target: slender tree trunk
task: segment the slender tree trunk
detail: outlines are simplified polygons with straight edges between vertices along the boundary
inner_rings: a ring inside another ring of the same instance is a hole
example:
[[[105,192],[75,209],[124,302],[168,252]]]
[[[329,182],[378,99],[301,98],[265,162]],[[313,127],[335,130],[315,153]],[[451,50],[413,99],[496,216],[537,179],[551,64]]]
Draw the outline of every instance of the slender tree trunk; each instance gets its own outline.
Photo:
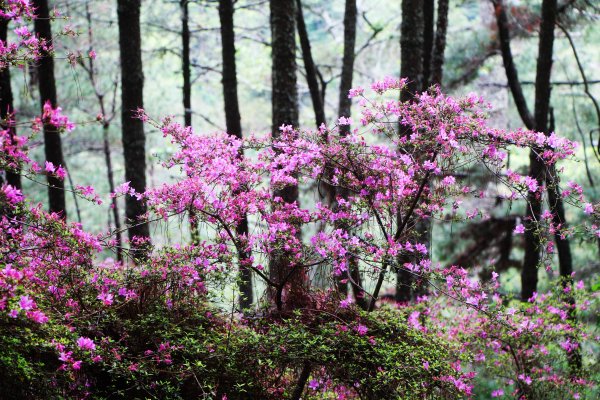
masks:
[[[291,396],[291,400],[300,400],[306,384],[310,375],[312,367],[311,367],[310,363],[306,362],[305,363],[301,371],[297,382],[293,392]]]
[[[550,105],[551,85],[550,81],[551,77],[554,37],[554,33],[557,17],[557,0],[543,0],[542,5],[542,16],[540,28],[535,91],[536,96],[534,117],[537,130],[548,135],[554,127],[553,119],[550,128],[548,124],[548,118],[551,113]],[[560,226],[562,230],[568,228],[565,213],[563,201],[559,186],[559,177],[553,164],[547,170],[545,176],[547,185],[548,201],[553,223],[556,227]],[[559,231],[555,235],[556,249],[558,253],[560,280],[564,288],[570,287],[572,283],[573,266],[569,240],[561,236]],[[572,374],[577,375],[582,365],[581,352],[577,349],[567,354]],[[575,300],[570,290],[564,293],[564,300],[569,306],[569,317],[572,321],[575,317]],[[570,338],[576,342],[577,337]]]
[[[518,73],[514,61],[510,45],[510,36],[508,20],[505,7],[503,0],[491,0],[494,6],[500,44],[500,48],[507,80],[518,112],[523,122],[528,129],[534,129],[534,120],[527,105],[518,76]]]
[[[117,85],[115,81],[114,86],[114,96],[113,96],[111,117],[107,117],[104,100],[105,98],[104,94],[100,92],[97,86],[94,58],[89,58],[87,68],[82,60],[81,63],[86,71],[91,84],[94,90],[103,118],[102,130],[103,132],[103,149],[107,171],[107,178],[110,192],[114,193],[115,189],[114,174],[112,165],[110,143],[109,137],[110,123],[114,115],[114,111],[116,100],[116,93]],[[119,210],[117,198],[111,198],[111,209],[115,227],[116,253],[118,262],[123,262],[123,248],[121,226],[119,214]],[[86,3],[86,17],[88,33],[89,51],[93,51],[93,37],[92,16],[90,10],[89,3]]]
[[[303,15],[301,0],[296,0],[297,10],[297,26],[298,32],[306,74],[306,78],[310,93],[314,111],[316,124],[317,128],[326,123],[326,121],[323,100],[319,86],[317,69],[313,60],[310,42]]]
[[[431,72],[430,85],[442,85],[443,81],[443,67],[445,59],[444,55],[446,43],[446,38],[448,22],[449,0],[438,0],[436,29],[431,61]]]
[[[353,80],[355,56],[356,33],[357,17],[358,14],[357,9],[356,0],[346,0],[345,6],[344,23],[344,48],[339,95],[338,116],[350,117],[352,100],[347,96],[353,84]],[[345,297],[348,292],[348,281],[352,289],[355,301],[358,306],[363,309],[367,309],[367,303],[362,283],[358,261],[355,257],[350,257],[348,264],[349,270],[344,272],[337,282],[337,288]],[[346,189],[338,187],[335,194],[343,199],[348,199],[349,194]],[[347,135],[350,131],[350,125],[344,125],[340,127],[340,135]]]
[[[402,12],[401,35],[400,43],[401,47],[401,76],[408,79],[407,88],[401,92],[400,98],[401,102],[412,101],[415,94],[423,89],[423,57],[425,40],[424,39],[424,14],[423,1],[417,0],[402,0]],[[410,273],[403,268],[403,264],[410,261],[406,255],[400,255],[398,261],[396,292],[395,297],[397,302],[405,302],[410,300],[412,296],[411,291],[412,277]],[[410,134],[406,127],[400,124],[400,135],[403,136]],[[400,226],[401,215],[398,215],[398,221]]]
[[[135,117],[136,110],[143,107],[143,89],[144,79],[142,66],[141,49],[140,14],[141,0],[118,0],[119,45],[121,58],[122,117],[122,134],[125,168],[125,178],[136,192],[143,193],[146,189],[146,170],[145,137],[143,121]],[[145,203],[131,196],[127,196],[125,201],[128,230],[130,240],[137,237],[147,241],[150,237],[149,225],[144,217],[147,211]],[[131,244],[134,256],[143,256],[148,245],[138,246],[133,240]]]
[[[422,89],[425,90],[430,86],[431,82],[432,53],[434,44],[435,6],[435,0],[423,0],[423,12],[424,20],[423,25],[424,29],[423,36],[423,78]]]
[[[295,39],[297,14],[294,0],[270,0],[270,14],[272,53],[272,135],[275,140],[279,135],[279,128],[283,125],[298,126],[298,114],[296,66],[296,46]],[[286,284],[289,290],[286,307],[294,308],[302,296],[306,279],[305,272],[299,269],[293,270],[292,261],[285,251],[275,251],[270,260],[270,278],[280,286],[274,294],[275,302],[278,309],[282,309],[283,305],[282,292]],[[293,203],[298,201],[298,187],[294,185],[279,189],[274,191],[274,197],[281,197],[284,202]]]
[[[48,100],[53,108],[57,107],[57,100],[55,79],[54,72],[54,60],[52,54],[45,53],[40,60],[38,68],[38,78],[41,109]],[[62,149],[61,138],[56,128],[49,124],[44,124],[44,131],[45,153],[46,160],[57,166],[64,164],[63,154]],[[67,216],[65,200],[64,181],[58,178],[47,175],[49,203],[49,211],[59,213],[64,220]],[[33,3],[37,11],[37,17],[34,21],[34,25],[35,31],[41,39],[45,39],[49,45],[52,43],[52,36],[48,4],[48,0],[35,0]]]
[[[181,34],[182,42],[182,62],[183,84],[183,96],[184,118],[185,126],[192,126],[191,86],[190,54],[190,41],[189,18],[189,0],[180,0],[182,28]]]
[[[234,7],[233,0],[219,0],[219,12],[221,27],[223,78],[223,90],[226,127],[228,134],[235,136],[239,139],[243,139],[242,132],[237,87],[236,58],[234,22]],[[243,310],[252,306],[254,299],[253,293],[252,274],[249,263],[251,262],[251,251],[245,247],[245,243],[242,242],[238,251],[238,256],[240,264],[239,268],[240,290],[239,304]],[[248,220],[245,215],[236,228],[237,235],[241,238],[246,238],[249,232]],[[243,157],[243,153],[240,153],[240,157]]]
[[[537,131],[549,134],[548,124],[551,90],[550,80],[552,67],[553,46],[557,4],[556,0],[544,0],[542,7],[542,17],[540,28],[537,65],[536,70],[534,120],[534,127]],[[528,196],[530,203],[527,214],[528,224],[526,234],[526,247],[525,258],[522,273],[522,300],[527,301],[537,289],[537,270],[540,260],[540,240],[532,231],[535,227],[534,221],[539,221],[541,217],[542,202],[541,193]],[[540,187],[549,179],[549,183],[554,183],[555,177],[550,177],[543,161],[537,156],[541,149],[535,149],[530,153],[530,176],[535,177]],[[561,195],[557,193],[557,184],[549,184],[547,188],[550,199],[550,206],[553,216],[553,220],[564,220],[564,212]],[[559,252],[559,261],[561,272],[564,266],[569,269],[569,276],[572,271],[571,256],[568,241],[562,240],[559,235],[556,248]],[[563,218],[559,218],[556,213],[559,209],[563,211]],[[563,265],[566,261],[567,265]]]
[[[112,165],[109,135],[109,131],[110,125],[106,122],[103,126],[103,149],[105,157],[105,161],[107,168],[107,175],[109,186],[110,193],[114,193],[115,189],[113,169]],[[115,236],[117,248],[116,252],[118,262],[123,262],[123,257],[122,238],[120,218],[117,198],[111,198],[111,204],[112,212],[115,225]]]
[[[4,69],[0,70],[0,127],[4,130],[9,130],[9,135],[12,141],[16,137],[16,131],[14,121],[9,123],[13,113],[14,112],[10,70],[7,65]],[[21,188],[20,165],[16,165],[11,169],[6,171],[6,183],[20,190]],[[8,20],[2,18],[0,21],[0,40],[5,43],[7,42]]]
[[[524,247],[525,252],[523,264],[521,271],[521,301],[526,301],[533,296],[537,289],[538,275],[538,266],[540,262],[540,250],[541,242],[537,232],[537,222],[541,219],[542,199],[542,191],[528,192],[525,219]],[[505,6],[502,0],[492,0],[494,7],[500,42],[500,48],[507,80],[516,106],[522,121],[528,129],[535,129],[536,122],[530,112],[519,80],[510,45],[510,35],[508,21]],[[541,187],[545,179],[545,167],[542,160],[536,155],[541,149],[533,149],[528,157],[530,161],[528,175],[537,180],[539,186]]]
[[[352,86],[354,70],[356,34],[357,12],[356,0],[346,0],[344,19],[344,50],[341,75],[338,112],[339,116],[351,117],[351,107],[352,103],[350,98],[348,97],[348,93]],[[345,125],[340,128],[341,133],[346,133],[350,131],[350,127]]]
[[[189,12],[189,0],[180,0],[181,17],[182,27],[181,35],[182,41],[182,72],[183,78],[182,95],[184,111],[184,123],[186,127],[190,127],[192,124],[191,88],[190,48]],[[190,207],[189,215],[191,240],[193,244],[198,244],[200,239],[195,213]]]

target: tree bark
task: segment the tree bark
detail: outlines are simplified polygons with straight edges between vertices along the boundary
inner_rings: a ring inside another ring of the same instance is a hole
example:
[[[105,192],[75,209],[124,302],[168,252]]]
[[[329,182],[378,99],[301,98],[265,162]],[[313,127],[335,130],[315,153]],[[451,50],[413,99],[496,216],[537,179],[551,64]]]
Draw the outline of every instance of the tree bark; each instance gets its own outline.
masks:
[[[183,79],[182,92],[182,96],[184,111],[184,123],[186,127],[191,127],[192,123],[191,88],[190,48],[189,12],[189,0],[180,0],[181,18],[182,28],[181,32],[182,46],[182,73]],[[194,244],[198,244],[200,239],[195,213],[190,206],[189,215],[191,242]]]
[[[122,123],[122,135],[125,169],[125,178],[136,192],[143,193],[146,189],[146,168],[145,137],[143,121],[135,117],[136,110],[143,107],[143,89],[144,79],[142,66],[141,49],[140,14],[141,0],[118,0],[118,9],[119,39],[121,62],[122,109],[121,113]],[[144,216],[148,210],[145,203],[131,196],[127,196],[125,200],[129,239],[136,237],[149,241],[150,235],[149,226]],[[134,256],[143,256],[147,246],[138,246],[133,240],[131,246]]]
[[[9,121],[12,117],[14,111],[12,90],[11,85],[11,76],[9,66],[7,66],[0,71],[0,127],[4,130],[8,130],[11,140],[15,140],[16,132],[14,121]],[[6,171],[5,172],[6,183],[17,189],[21,190],[21,177],[19,171],[21,167],[17,165],[16,167]],[[0,40],[5,43],[7,42],[8,20],[2,18],[0,21]]]
[[[357,11],[356,0],[346,0],[344,19],[344,49],[340,85],[338,112],[339,116],[350,117],[352,101],[348,96],[348,92],[352,87],[354,69],[355,55],[356,32],[357,16]],[[345,125],[340,127],[341,133],[346,133],[350,131],[350,126]]]
[[[443,67],[445,59],[444,55],[446,43],[446,38],[448,22],[449,0],[438,0],[436,28],[434,43],[431,60],[431,72],[430,85],[442,85],[443,81]]]
[[[317,69],[313,60],[310,42],[303,15],[301,0],[296,0],[297,10],[297,28],[302,51],[303,60],[305,68],[307,82],[312,101],[315,118],[317,128],[326,123],[326,119],[325,114],[323,100],[321,96],[321,91],[319,87]]]
[[[403,90],[401,96],[401,101],[407,101],[412,100],[413,96],[423,88],[423,61],[424,37],[424,12],[422,0],[402,0],[402,15],[400,44],[401,48],[401,77],[408,78],[407,86],[407,90]]]
[[[296,45],[295,41],[296,25],[296,9],[294,0],[270,0],[270,14],[272,53],[272,134],[274,139],[279,138],[279,128],[283,125],[298,126],[298,113],[296,69]],[[303,286],[305,282],[305,272],[292,266],[292,261],[286,251],[278,250],[273,253],[270,260],[270,278],[280,286],[274,295],[277,308],[281,310],[283,306],[282,293],[285,285],[289,288],[288,298],[285,302],[287,308],[294,308],[303,294]],[[299,194],[297,185],[292,185],[274,191],[274,197],[281,197],[284,202],[293,203],[298,201]]]
[[[223,78],[222,77],[225,115],[227,133],[234,136],[239,139],[243,138],[242,134],[241,121],[237,88],[237,79],[235,54],[234,5],[232,0],[219,0],[219,12],[221,27]],[[248,263],[251,258],[251,252],[242,245],[238,248],[239,268],[240,292],[239,300],[240,308],[245,309],[251,307],[254,300],[252,278],[252,273],[249,267]],[[237,237],[247,237],[249,230],[247,217],[245,215],[236,228]],[[243,150],[241,150],[240,157],[243,157]]]
[[[431,83],[432,61],[432,55],[434,43],[434,32],[435,10],[435,0],[423,0],[423,12],[424,20],[423,25],[424,29],[423,36],[423,77],[422,90],[427,90]]]
[[[191,86],[190,52],[189,9],[189,0],[180,0],[182,28],[181,34],[182,42],[182,65],[183,85],[182,89],[183,93],[184,121],[185,126],[192,126]]]
[[[400,43],[401,47],[401,77],[408,78],[407,88],[400,93],[400,100],[403,102],[414,100],[414,95],[423,89],[423,62],[424,46],[425,42],[424,37],[424,6],[423,1],[417,0],[402,0],[402,12],[401,35]],[[397,278],[395,298],[397,302],[406,302],[410,300],[412,296],[411,290],[412,280],[411,274],[403,268],[403,264],[410,261],[405,255],[400,255],[398,259]],[[400,124],[400,135],[403,136],[410,134],[406,127]],[[425,226],[420,226],[419,231],[427,230]],[[400,226],[401,215],[398,215],[398,221]]]
[[[46,101],[49,101],[53,108],[57,108],[57,101],[56,86],[54,72],[54,60],[52,54],[45,52],[39,62],[38,69],[38,79],[40,95],[40,103],[42,110]],[[61,138],[56,128],[49,124],[44,124],[43,130],[44,130],[45,154],[46,160],[52,163],[56,166],[64,165]],[[67,217],[65,198],[64,181],[53,176],[47,175],[49,206],[50,212],[58,213],[65,221]],[[33,3],[37,11],[37,17],[34,21],[34,27],[35,31],[41,39],[45,39],[49,45],[52,44],[52,36],[48,4],[48,0],[35,0]]]

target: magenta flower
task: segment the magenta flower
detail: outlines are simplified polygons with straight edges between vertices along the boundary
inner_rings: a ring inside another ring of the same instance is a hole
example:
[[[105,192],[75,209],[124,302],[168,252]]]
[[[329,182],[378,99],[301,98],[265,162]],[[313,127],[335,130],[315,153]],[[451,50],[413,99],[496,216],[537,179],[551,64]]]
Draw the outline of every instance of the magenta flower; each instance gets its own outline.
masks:
[[[35,302],[27,296],[21,296],[19,303],[20,308],[25,311],[30,310],[35,307]]]
[[[369,329],[365,326],[360,324],[359,325],[355,327],[355,331],[357,332],[359,336],[363,336],[367,334],[368,330]]]
[[[103,292],[97,296],[97,299],[101,300],[103,303],[103,304],[107,306],[112,304],[114,296],[112,294],[105,292]]]
[[[77,344],[80,349],[84,350],[88,350],[92,351],[96,348],[95,344],[92,339],[85,337],[81,337],[77,340]]]
[[[28,311],[26,315],[27,317],[28,318],[37,323],[42,324],[47,322],[48,321],[48,317],[42,312],[38,310],[34,310],[36,311]]]

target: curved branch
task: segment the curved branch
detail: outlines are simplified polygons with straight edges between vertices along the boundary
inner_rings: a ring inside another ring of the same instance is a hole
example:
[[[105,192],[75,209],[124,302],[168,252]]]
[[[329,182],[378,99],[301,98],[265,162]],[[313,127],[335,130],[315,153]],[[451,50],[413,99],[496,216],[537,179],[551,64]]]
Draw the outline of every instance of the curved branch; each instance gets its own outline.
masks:
[[[508,83],[512,93],[519,114],[523,122],[528,129],[534,129],[534,119],[527,105],[518,76],[518,73],[514,61],[510,45],[510,36],[508,20],[504,5],[502,0],[491,0],[495,8],[496,21],[497,23],[502,57]]]

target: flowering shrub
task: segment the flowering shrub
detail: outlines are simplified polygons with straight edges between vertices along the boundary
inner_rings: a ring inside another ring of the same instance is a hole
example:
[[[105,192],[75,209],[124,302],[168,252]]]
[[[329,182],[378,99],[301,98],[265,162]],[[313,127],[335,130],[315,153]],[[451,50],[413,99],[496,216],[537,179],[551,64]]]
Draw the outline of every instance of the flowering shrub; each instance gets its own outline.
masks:
[[[530,191],[542,195],[545,189],[534,179],[506,169],[505,160],[511,148],[536,148],[548,166],[573,155],[576,144],[554,134],[493,129],[486,124],[485,102],[474,94],[457,100],[435,89],[418,95],[411,103],[368,97],[361,87],[349,92],[361,104],[360,127],[346,134],[326,125],[314,132],[283,125],[277,138],[251,137],[241,141],[224,133],[201,136],[167,118],[158,123],[140,111],[140,118],[157,127],[179,148],[164,166],[181,173],[177,180],[138,194],[125,182],[111,196],[134,196],[148,204],[155,219],[170,220],[188,212],[205,236],[198,243],[156,247],[147,258],[123,264],[101,257],[114,246],[111,232],[93,235],[32,203],[16,188],[3,184],[0,195],[0,389],[19,398],[273,398],[448,398],[490,396],[577,398],[593,392],[595,367],[589,356],[596,338],[580,318],[597,309],[597,296],[565,281],[555,294],[538,295],[524,305],[500,297],[497,274],[487,283],[476,280],[460,266],[443,267],[430,261],[428,248],[414,230],[421,221],[487,218],[486,211],[471,208],[469,200],[500,196],[510,200],[525,199]],[[43,169],[28,157],[25,137],[11,138],[9,131],[1,131],[0,168],[21,171],[32,178],[43,173],[65,179],[64,167],[46,162]],[[387,273],[400,270],[410,273],[416,283],[431,290],[414,305],[377,305]],[[235,285],[238,268],[249,269],[266,289],[256,310],[228,310],[219,294]],[[21,26],[18,44],[1,43],[0,68],[34,59],[48,49]],[[335,200],[301,204],[272,194],[290,186],[319,186],[324,183],[337,190]],[[562,193],[565,199],[588,215],[590,225],[578,227],[581,235],[600,236],[597,223],[600,206],[587,203],[579,186],[570,182]],[[60,111],[47,104],[32,125],[32,132],[49,123],[65,134],[75,127]],[[495,190],[466,183],[461,177],[474,167],[485,167],[500,183]],[[363,288],[368,310],[359,310],[353,299],[333,289],[342,277]],[[4,1],[1,16],[18,21],[34,17],[28,1]],[[554,225],[549,211],[537,223],[539,238],[547,238],[557,231],[568,237],[576,230]],[[405,89],[406,80],[387,78],[371,86],[377,96]],[[284,254],[286,273],[275,278],[268,270],[269,261]],[[78,186],[75,194],[98,203],[102,201],[91,187]],[[544,265],[552,266],[553,247],[544,240]],[[310,279],[317,274],[328,277],[330,285],[318,285]],[[236,229],[245,217],[251,224],[248,234]],[[349,272],[352,262],[359,267],[362,284]],[[478,376],[496,385],[482,389]],[[341,116],[339,125],[352,125],[351,119]],[[524,233],[520,223],[514,233]]]

